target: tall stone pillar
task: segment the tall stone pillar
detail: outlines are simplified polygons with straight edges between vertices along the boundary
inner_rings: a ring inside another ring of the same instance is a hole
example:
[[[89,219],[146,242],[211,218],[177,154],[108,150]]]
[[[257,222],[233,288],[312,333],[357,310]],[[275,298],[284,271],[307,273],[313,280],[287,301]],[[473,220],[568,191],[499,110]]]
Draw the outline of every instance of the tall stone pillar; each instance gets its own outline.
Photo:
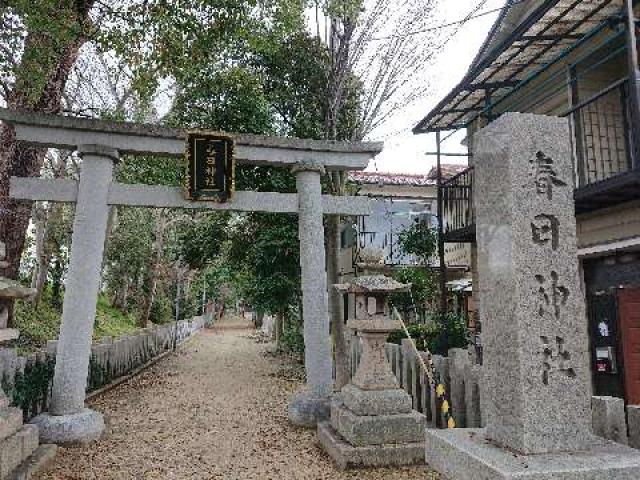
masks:
[[[318,422],[329,418],[329,397],[333,390],[332,367],[332,356],[329,323],[327,281],[325,257],[323,214],[321,187],[321,175],[324,171],[323,166],[312,163],[303,163],[294,167],[299,201],[299,229],[301,273],[305,353],[305,367],[307,379],[307,388],[294,396],[289,405],[288,412],[289,420],[296,425],[314,427]]]
[[[475,195],[481,316],[483,331],[487,424],[486,430],[460,430],[427,433],[427,461],[446,476],[460,480],[486,479],[573,480],[595,480],[601,478],[631,479],[640,478],[640,453],[595,437],[591,432],[591,378],[589,362],[588,328],[578,270],[572,155],[568,119],[527,114],[508,113],[484,129],[475,138]]]
[[[33,422],[39,426],[41,436],[44,441],[55,443],[73,443],[90,441],[99,438],[105,428],[102,415],[85,407],[86,386],[96,308],[108,215],[108,197],[114,163],[118,160],[118,151],[95,145],[84,145],[77,149],[83,160],[80,176],[73,229],[71,252],[63,305],[63,313],[56,358],[50,413],[36,417]]]

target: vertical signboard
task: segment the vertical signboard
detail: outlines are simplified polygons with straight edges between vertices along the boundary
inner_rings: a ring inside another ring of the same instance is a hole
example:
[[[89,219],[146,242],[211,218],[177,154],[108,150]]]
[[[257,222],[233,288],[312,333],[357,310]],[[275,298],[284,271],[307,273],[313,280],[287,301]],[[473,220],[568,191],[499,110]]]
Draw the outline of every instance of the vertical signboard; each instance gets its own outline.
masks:
[[[194,201],[210,201],[225,202],[230,199],[234,191],[235,175],[235,166],[234,157],[235,143],[232,137],[228,135],[201,131],[190,131],[187,136],[186,154],[187,168],[187,198]]]

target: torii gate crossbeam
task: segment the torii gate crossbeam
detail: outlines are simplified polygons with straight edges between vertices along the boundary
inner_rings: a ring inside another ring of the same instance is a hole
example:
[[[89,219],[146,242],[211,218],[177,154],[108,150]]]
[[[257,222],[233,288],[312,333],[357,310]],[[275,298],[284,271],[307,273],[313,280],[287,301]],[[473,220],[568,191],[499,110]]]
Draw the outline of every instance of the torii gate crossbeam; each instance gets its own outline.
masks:
[[[323,214],[368,215],[372,200],[359,197],[334,197],[321,194],[321,174],[326,170],[362,170],[382,148],[382,143],[352,143],[241,135],[235,136],[237,163],[291,167],[296,175],[297,194],[236,192],[232,201],[224,204],[209,202],[190,202],[181,197],[181,189],[159,186],[117,184],[112,181],[113,167],[122,154],[139,155],[180,156],[184,154],[186,134],[184,130],[139,124],[111,122],[17,112],[0,108],[0,120],[15,127],[16,139],[34,145],[76,150],[83,159],[79,181],[11,178],[11,197],[18,199],[76,202],[69,270],[63,305],[63,316],[58,346],[50,412],[35,419],[44,442],[69,443],[90,441],[100,436],[105,428],[102,415],[84,407],[87,375],[109,205],[280,212],[298,214],[302,281],[305,352],[306,389],[294,396],[289,406],[289,419],[296,424],[311,426],[329,416],[328,398],[333,388],[323,221]]]

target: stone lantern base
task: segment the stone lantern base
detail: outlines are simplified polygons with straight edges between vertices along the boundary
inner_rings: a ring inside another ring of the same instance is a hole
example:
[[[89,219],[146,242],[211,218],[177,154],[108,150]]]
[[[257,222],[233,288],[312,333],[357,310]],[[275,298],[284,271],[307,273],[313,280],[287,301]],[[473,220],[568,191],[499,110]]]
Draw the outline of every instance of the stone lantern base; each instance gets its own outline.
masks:
[[[358,447],[354,447],[339,436],[327,421],[318,425],[318,437],[320,442],[325,450],[337,465],[341,469],[364,467],[405,466],[424,463],[424,442],[397,445],[393,444]]]
[[[361,389],[351,384],[343,388],[342,392],[333,398],[331,408],[331,421],[318,424],[318,438],[323,447],[340,468],[363,467],[399,466],[424,463],[424,434],[426,423],[424,415],[412,410],[411,399],[407,393],[399,389],[374,391]]]

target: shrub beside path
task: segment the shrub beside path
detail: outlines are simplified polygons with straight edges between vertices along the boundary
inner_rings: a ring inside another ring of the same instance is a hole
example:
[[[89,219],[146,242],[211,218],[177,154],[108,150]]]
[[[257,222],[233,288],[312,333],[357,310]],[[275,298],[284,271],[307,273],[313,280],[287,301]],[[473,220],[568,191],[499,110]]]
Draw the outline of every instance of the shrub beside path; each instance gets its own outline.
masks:
[[[91,403],[91,407],[105,413],[108,418],[108,437],[90,446],[60,449],[56,460],[40,479],[151,479],[300,480],[343,479],[394,480],[412,479],[429,480],[439,478],[425,467],[420,467],[342,472],[336,469],[317,443],[314,431],[292,427],[287,421],[286,409],[287,400],[302,384],[286,361],[268,353],[267,346],[250,337],[251,330],[238,328],[237,324],[230,329],[205,330],[176,354],[155,365],[140,375],[104,394]]]

